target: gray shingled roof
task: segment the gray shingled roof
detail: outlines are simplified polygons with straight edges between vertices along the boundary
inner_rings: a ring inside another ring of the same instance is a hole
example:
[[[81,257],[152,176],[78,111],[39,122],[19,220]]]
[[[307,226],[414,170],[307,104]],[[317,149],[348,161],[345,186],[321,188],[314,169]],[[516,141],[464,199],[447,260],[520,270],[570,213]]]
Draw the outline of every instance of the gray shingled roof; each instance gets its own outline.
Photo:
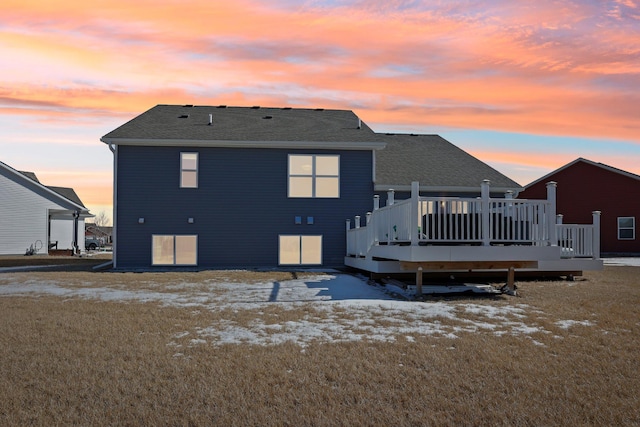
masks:
[[[243,141],[282,141],[363,142],[369,141],[376,134],[363,122],[358,130],[358,117],[352,111],[324,109],[227,107],[158,105],[104,136],[102,140],[121,139]],[[210,113],[213,118],[213,124],[208,126]]]
[[[34,172],[24,171],[18,171],[22,174],[34,181],[38,183],[40,183],[40,182]]]
[[[438,135],[428,135],[388,134],[382,135],[387,144],[386,148],[376,151],[376,190],[385,190],[391,188],[398,189],[402,185],[406,185],[413,181],[418,181],[422,187],[437,187],[441,188],[460,187],[471,189],[478,189],[483,179],[491,180],[491,186],[496,189],[521,189],[520,185],[483,162],[464,151]]]
[[[145,142],[162,144],[168,142],[188,145],[190,141],[206,142],[211,141],[212,145],[220,141],[252,141],[268,147],[270,142],[363,143],[387,144],[386,148],[376,151],[376,190],[382,190],[386,187],[398,189],[402,186],[410,186],[411,181],[419,181],[422,187],[437,187],[447,189],[462,188],[466,191],[479,188],[483,179],[490,179],[493,188],[521,190],[521,186],[499,172],[437,135],[416,135],[375,133],[350,110],[206,106],[157,105],[102,137],[103,142],[121,144]],[[210,113],[214,123],[208,126]]]
[[[46,186],[46,187],[60,195],[73,202],[83,207],[85,207],[79,197],[75,192],[73,188],[62,187],[50,186]]]

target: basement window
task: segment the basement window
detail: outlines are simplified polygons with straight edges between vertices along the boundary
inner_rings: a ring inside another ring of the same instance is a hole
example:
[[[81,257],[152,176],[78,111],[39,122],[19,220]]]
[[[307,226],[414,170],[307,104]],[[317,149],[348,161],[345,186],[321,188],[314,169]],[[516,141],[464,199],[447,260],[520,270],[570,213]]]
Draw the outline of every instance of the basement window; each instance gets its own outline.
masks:
[[[618,217],[618,240],[635,240],[635,217]]]
[[[279,235],[279,265],[322,265],[322,235]]]
[[[175,266],[197,265],[197,235],[152,235],[152,265],[177,265]]]

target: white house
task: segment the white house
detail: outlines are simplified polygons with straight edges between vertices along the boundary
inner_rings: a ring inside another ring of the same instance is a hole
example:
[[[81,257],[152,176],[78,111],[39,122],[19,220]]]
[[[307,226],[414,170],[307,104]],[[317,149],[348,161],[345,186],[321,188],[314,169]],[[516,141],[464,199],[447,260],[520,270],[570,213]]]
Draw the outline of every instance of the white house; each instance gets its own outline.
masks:
[[[0,161],[0,255],[22,254],[29,253],[46,254],[53,250],[66,250],[78,252],[84,249],[84,219],[92,216],[72,188],[46,186],[39,182],[35,174],[16,170]]]

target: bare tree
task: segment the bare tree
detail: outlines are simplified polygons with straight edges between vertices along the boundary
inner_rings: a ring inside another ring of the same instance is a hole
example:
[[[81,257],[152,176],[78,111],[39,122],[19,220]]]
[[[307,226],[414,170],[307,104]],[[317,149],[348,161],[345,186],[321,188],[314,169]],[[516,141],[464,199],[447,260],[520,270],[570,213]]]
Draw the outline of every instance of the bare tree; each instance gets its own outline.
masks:
[[[108,226],[110,222],[110,218],[109,217],[105,211],[99,211],[101,212],[97,213],[94,219],[94,224],[97,226]]]

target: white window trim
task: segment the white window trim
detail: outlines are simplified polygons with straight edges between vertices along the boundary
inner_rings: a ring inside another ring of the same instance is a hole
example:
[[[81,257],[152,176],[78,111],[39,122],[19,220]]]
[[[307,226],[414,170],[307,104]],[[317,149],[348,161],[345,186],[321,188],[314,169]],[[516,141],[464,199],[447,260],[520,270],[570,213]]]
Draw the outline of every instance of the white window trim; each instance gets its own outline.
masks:
[[[198,171],[199,167],[199,152],[180,152],[180,188],[198,188],[199,184],[199,175]],[[183,154],[192,154],[196,156],[195,160],[196,164],[194,169],[186,168],[183,167]],[[184,172],[195,172],[196,177],[196,181],[195,186],[185,186],[183,180]]]
[[[627,217],[618,217],[617,220],[617,236],[618,240],[635,240],[636,236],[636,224],[635,217],[629,216],[625,216]],[[632,221],[632,226],[630,227],[621,227],[620,224],[620,220],[624,220],[627,219],[631,219]],[[632,230],[632,237],[628,237],[626,238],[620,237],[620,231],[623,230]]]
[[[198,252],[198,235],[181,235],[159,234],[153,234],[151,240],[152,251],[151,264],[153,266],[197,266]],[[196,237],[195,246],[195,264],[177,264],[176,261],[177,256],[176,251],[176,237],[182,237],[180,236],[189,237]],[[154,263],[155,254],[154,237],[173,237],[173,263]]]
[[[341,159],[339,154],[289,154],[287,159],[288,163],[287,168],[288,168],[287,183],[287,198],[320,198],[327,199],[340,198],[341,167]],[[337,178],[338,182],[338,194],[335,196],[317,196],[316,182],[317,178]],[[316,159],[320,157],[326,157],[337,158],[338,162],[338,175],[325,175],[317,174],[316,169]],[[312,192],[311,196],[291,196],[291,178],[311,178],[312,182]],[[291,158],[296,156],[312,157],[312,171],[310,175],[296,174],[292,174],[290,168],[291,162]]]

